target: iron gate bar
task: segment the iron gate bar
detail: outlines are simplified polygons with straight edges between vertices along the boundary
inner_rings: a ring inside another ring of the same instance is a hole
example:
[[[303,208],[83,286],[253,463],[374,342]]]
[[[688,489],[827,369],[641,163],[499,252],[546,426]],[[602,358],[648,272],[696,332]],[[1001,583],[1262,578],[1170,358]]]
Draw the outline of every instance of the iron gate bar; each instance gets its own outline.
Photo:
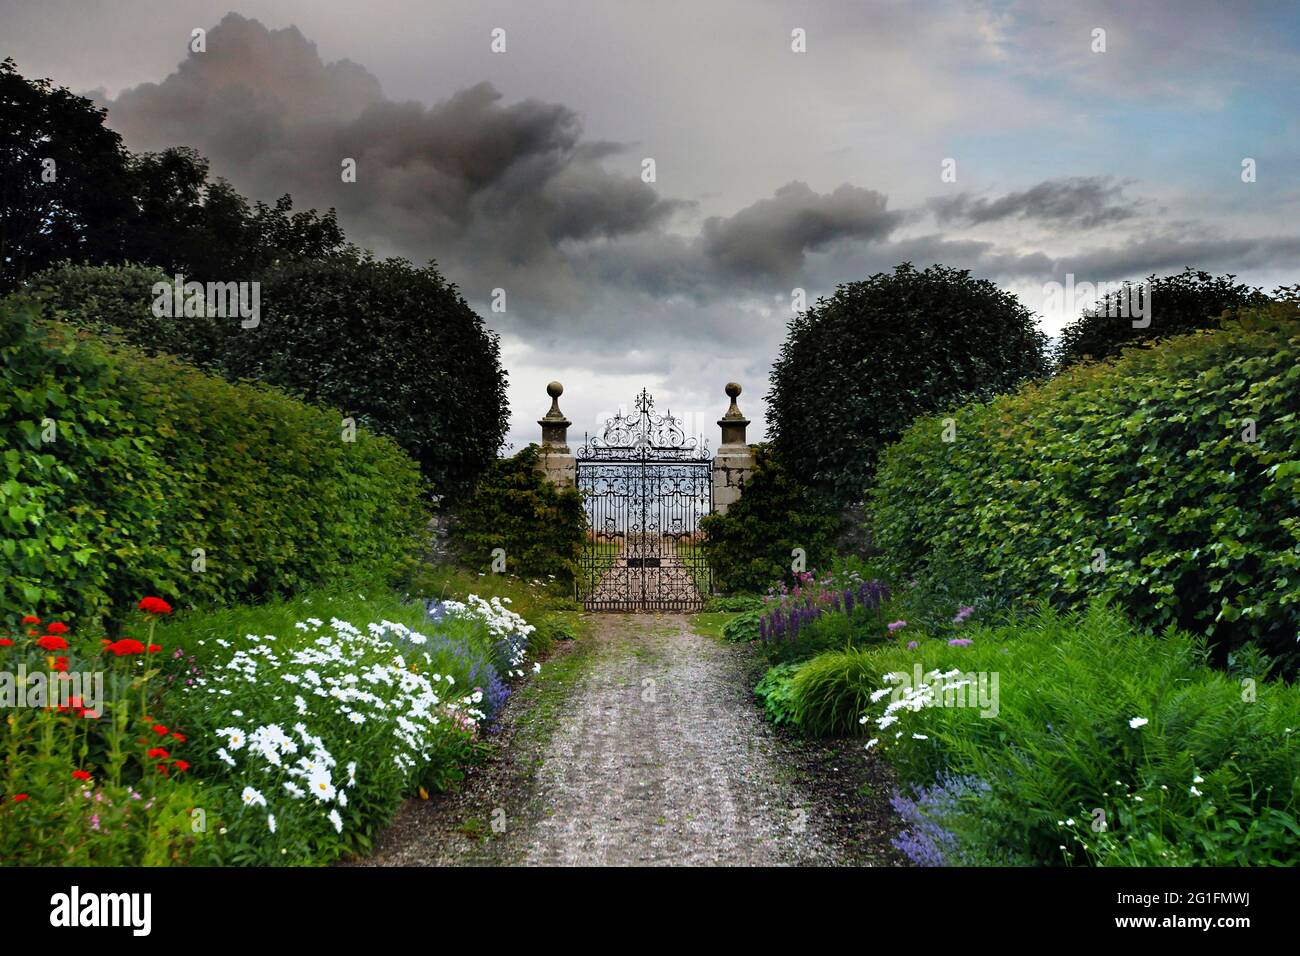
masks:
[[[705,443],[687,437],[672,412],[655,414],[653,399],[645,388],[635,400],[636,414],[619,413],[606,421],[600,436],[587,437],[575,456],[578,488],[583,491],[589,523],[588,537],[580,563],[577,596],[586,609],[595,611],[698,610],[711,590],[711,575],[699,544],[698,519],[712,510],[711,457]]]

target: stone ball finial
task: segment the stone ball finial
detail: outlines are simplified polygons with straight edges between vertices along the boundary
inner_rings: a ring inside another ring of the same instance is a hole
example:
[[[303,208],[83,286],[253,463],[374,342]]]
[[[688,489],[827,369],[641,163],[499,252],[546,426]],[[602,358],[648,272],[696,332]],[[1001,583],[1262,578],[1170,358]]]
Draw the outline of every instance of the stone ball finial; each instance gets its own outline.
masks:
[[[547,386],[546,390],[548,395],[554,399],[558,399],[563,393],[564,389],[562,384],[557,381],[552,381]]]
[[[742,390],[741,385],[735,382],[730,382],[726,384],[724,391],[733,401],[741,394]]]

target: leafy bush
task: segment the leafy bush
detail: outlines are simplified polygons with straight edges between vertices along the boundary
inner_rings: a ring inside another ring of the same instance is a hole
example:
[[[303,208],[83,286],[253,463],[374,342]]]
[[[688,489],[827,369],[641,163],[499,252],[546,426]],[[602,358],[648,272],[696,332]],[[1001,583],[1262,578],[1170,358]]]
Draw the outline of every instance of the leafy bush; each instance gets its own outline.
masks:
[[[168,496],[175,492],[175,477],[166,470],[159,435],[132,415],[132,399],[120,385],[115,368],[102,347],[38,325],[39,307],[27,299],[0,300],[0,451],[4,464],[0,494],[0,620],[55,608],[77,622],[137,593],[137,584],[165,566],[171,550],[162,541]]]
[[[64,265],[41,273],[30,282],[68,321],[101,333],[113,329],[141,348],[172,353],[232,380],[255,379],[340,410],[362,427],[392,438],[418,460],[424,474],[442,494],[462,495],[494,460],[509,418],[498,339],[432,265],[420,269],[401,259],[377,260],[351,252],[321,259],[287,262],[254,274],[223,277],[230,281],[260,281],[260,320],[255,328],[243,328],[238,318],[154,316],[152,283],[171,281],[163,272],[138,266],[98,267]]]
[[[775,725],[792,725],[796,722],[793,703],[793,676],[800,665],[786,662],[770,668],[755,687],[755,695],[762,707],[765,717]]]
[[[789,323],[787,338],[773,367],[767,403],[772,445],[794,478],[830,493],[838,504],[858,501],[869,481],[879,452],[919,415],[943,409],[958,401],[990,397],[1046,372],[1045,337],[1036,329],[1034,317],[1015,297],[989,281],[973,279],[968,272],[936,265],[919,272],[906,262],[894,270],[843,286]]]
[[[587,521],[581,495],[576,489],[556,487],[539,469],[539,447],[532,443],[510,458],[495,460],[459,511],[452,545],[466,566],[486,571],[492,568],[495,548],[504,551],[507,571],[527,577],[554,577],[561,581],[572,581],[586,536]]]
[[[780,463],[762,446],[754,446],[756,462],[739,500],[731,504],[726,514],[713,513],[700,519],[700,528],[704,533],[703,552],[714,573],[714,585],[723,590],[756,592],[765,590],[772,581],[787,577],[792,563],[792,550],[802,547],[808,565],[824,564],[830,558],[840,522],[828,504],[818,495],[794,481]]]
[[[112,348],[40,323],[38,307],[25,299],[0,303],[0,347],[6,388],[0,394],[0,446],[5,464],[0,533],[0,615],[57,610],[82,623],[102,614],[120,618],[136,594],[149,591],[190,605],[254,599],[337,578],[382,583],[402,573],[415,551],[426,518],[419,469],[394,443],[358,430],[353,441],[343,441],[339,414],[308,406],[264,386],[228,383],[164,356],[150,357],[127,347]]]
[[[753,641],[759,639],[759,628],[760,622],[764,615],[764,611],[760,608],[745,611],[738,613],[724,624],[722,630],[723,637],[728,641],[740,643]]]
[[[1170,339],[1159,349],[1130,351],[1111,365],[1079,366],[1041,386],[955,412],[955,441],[943,442],[941,419],[923,418],[884,454],[872,498],[875,530],[896,576],[923,575],[939,558],[962,563],[981,577],[984,590],[1022,603],[1044,597],[1065,605],[1079,604],[1089,595],[1111,592],[1140,623],[1159,630],[1170,623],[1210,636],[1220,664],[1231,650],[1253,640],[1270,653],[1294,656],[1300,604],[1300,307],[1278,303],[1222,330]]]
[[[1224,320],[1234,320],[1242,310],[1266,305],[1268,299],[1260,290],[1235,282],[1232,274],[1217,277],[1189,268],[1180,273],[1158,278],[1154,274],[1146,280],[1141,294],[1150,296],[1150,326],[1135,329],[1131,313],[1122,307],[1137,301],[1137,287],[1127,282],[1123,291],[1108,294],[1062,330],[1056,353],[1056,361],[1063,369],[1087,359],[1101,360],[1119,355],[1123,349],[1202,329],[1220,328]]]
[[[706,599],[702,610],[706,613],[732,613],[762,610],[765,602],[760,594],[739,593],[731,595],[714,594]]]
[[[818,674],[821,685],[840,690],[819,696],[823,713],[847,714],[860,705],[874,739],[867,746],[883,752],[906,782],[925,787],[949,776],[978,781],[941,820],[943,827],[983,856],[1019,864],[1088,863],[1103,865],[1222,865],[1293,864],[1300,808],[1300,688],[1268,680],[1257,659],[1233,676],[1207,666],[1204,640],[1169,627],[1159,638],[1144,633],[1114,609],[1099,602],[1084,613],[1065,614],[1044,610],[1023,625],[972,629],[965,647],[929,639],[913,650],[895,646],[816,660],[795,675],[796,694],[805,674]],[[1103,833],[1093,832],[1098,819],[1107,824]]]

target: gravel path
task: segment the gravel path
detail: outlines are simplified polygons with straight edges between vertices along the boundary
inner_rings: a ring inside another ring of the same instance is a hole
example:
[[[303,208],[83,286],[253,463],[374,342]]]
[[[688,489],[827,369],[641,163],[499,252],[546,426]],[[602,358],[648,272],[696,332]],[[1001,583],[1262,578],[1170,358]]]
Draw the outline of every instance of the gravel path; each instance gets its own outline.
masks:
[[[409,802],[366,865],[516,864],[543,865],[746,865],[895,863],[897,855],[880,836],[892,827],[884,800],[889,788],[863,757],[860,744],[795,746],[763,722],[749,692],[753,682],[747,649],[692,632],[685,615],[595,615],[579,644],[545,665],[542,676],[508,709],[496,756],[457,792],[442,799]],[[846,826],[844,802],[853,804]]]

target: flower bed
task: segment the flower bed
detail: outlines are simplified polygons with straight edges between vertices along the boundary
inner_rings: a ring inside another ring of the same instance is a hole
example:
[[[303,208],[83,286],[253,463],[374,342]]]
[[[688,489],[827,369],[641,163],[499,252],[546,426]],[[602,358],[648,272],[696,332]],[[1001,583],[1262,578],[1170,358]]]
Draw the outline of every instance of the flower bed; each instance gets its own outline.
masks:
[[[27,634],[0,639],[5,669],[47,662],[59,673],[102,673],[106,685],[101,706],[76,697],[59,704],[15,709],[5,742],[5,769],[0,797],[0,856],[23,864],[317,864],[366,849],[404,797],[444,789],[456,782],[488,722],[508,693],[508,681],[525,675],[532,627],[498,598],[488,601],[471,596],[466,602],[440,602],[428,612],[413,604],[416,627],[386,619],[360,624],[308,615],[284,628],[285,608],[267,610],[275,632],[242,635],[226,627],[184,643],[194,629],[176,628],[178,647],[154,643],[154,630],[167,605],[141,602],[151,636],[145,641],[78,638],[57,622],[44,628],[28,617]]]

